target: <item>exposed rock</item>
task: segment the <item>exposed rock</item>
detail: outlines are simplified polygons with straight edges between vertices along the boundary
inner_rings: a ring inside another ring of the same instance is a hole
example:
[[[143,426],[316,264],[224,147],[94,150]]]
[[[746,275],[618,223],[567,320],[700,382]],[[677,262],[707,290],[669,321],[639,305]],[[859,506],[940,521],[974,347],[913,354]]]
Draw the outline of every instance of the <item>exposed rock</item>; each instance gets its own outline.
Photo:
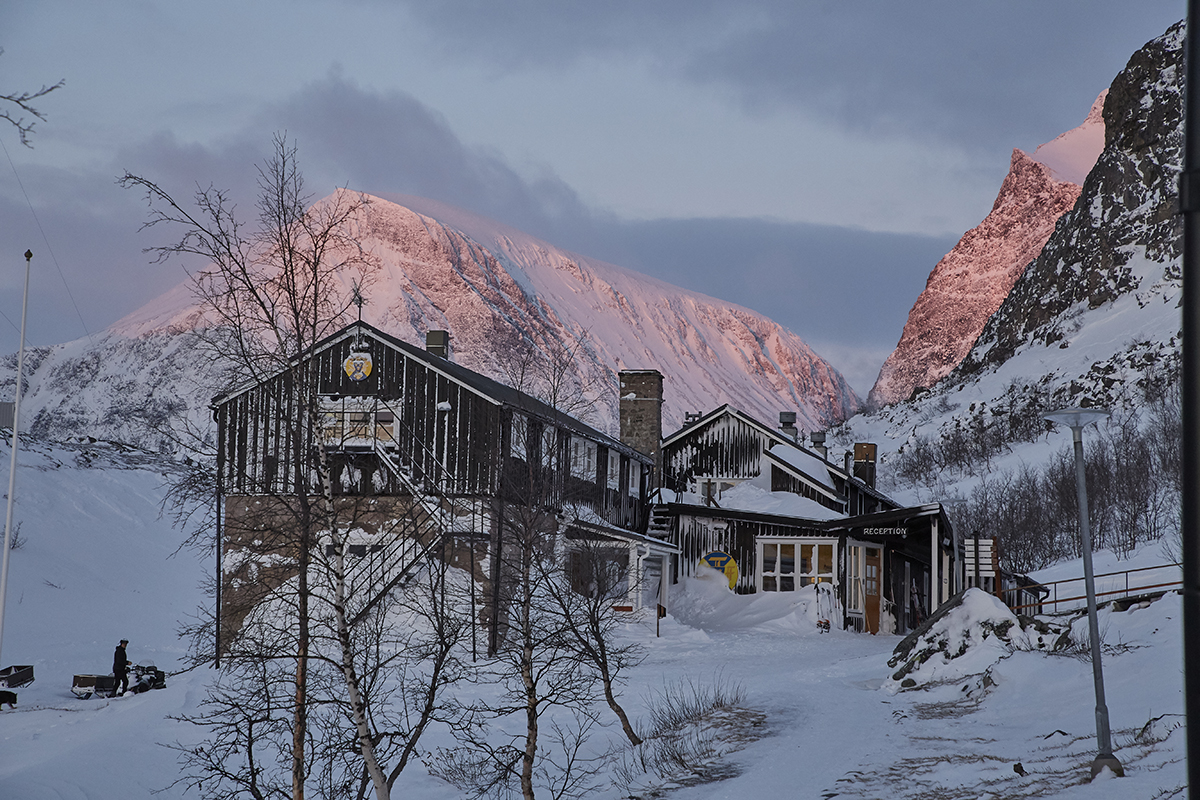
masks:
[[[867,400],[867,407],[877,407],[908,398],[917,387],[929,387],[948,374],[967,354],[990,316],[997,310],[1026,266],[1037,256],[1053,232],[1058,218],[1075,204],[1080,192],[1080,186],[1053,178],[1050,168],[1014,149],[1009,170],[989,215],[975,228],[967,232],[956,245],[934,268],[924,289],[911,310],[898,345],[885,362]]]
[[[685,412],[710,409],[729,402],[768,422],[782,409],[797,410],[800,425],[810,430],[827,427],[853,414],[860,402],[842,376],[792,332],[748,309],[678,288],[615,266],[562,251],[523,233],[457,209],[431,204],[438,218],[380,198],[372,198],[355,222],[362,233],[361,242],[377,259],[362,318],[400,339],[422,345],[428,329],[449,329],[454,360],[491,377],[506,382],[505,362],[512,363],[523,350],[571,352],[571,364],[589,386],[596,413],[589,423],[615,433],[618,368],[655,368],[666,377],[664,429],[681,426]],[[184,284],[118,322],[92,343],[82,340],[28,354],[23,416],[41,436],[62,437],[89,434],[170,450],[167,422],[184,417],[201,430],[209,428],[209,398],[245,377],[224,375],[219,364],[207,364],[190,332],[205,327],[204,314]],[[16,360],[0,360],[0,395],[11,394]]]
[[[1016,615],[997,598],[977,588],[970,588],[952,598],[896,647],[888,666],[896,670],[883,686],[891,691],[915,689],[933,685],[967,683],[984,688],[991,684],[990,672],[995,663],[1016,650],[1037,650],[1050,652],[1070,646],[1073,617],[1053,621]]]
[[[1106,147],[1084,184],[1079,201],[1059,221],[1054,234],[989,321],[955,376],[959,380],[1009,360],[1020,348],[1069,342],[1077,312],[1096,309],[1133,292],[1164,295],[1179,288],[1182,220],[1178,213],[1177,181],[1182,164],[1182,96],[1184,27],[1182,21],[1135,53],[1111,85],[1104,107]],[[1155,270],[1141,269],[1145,261],[1162,266]]]

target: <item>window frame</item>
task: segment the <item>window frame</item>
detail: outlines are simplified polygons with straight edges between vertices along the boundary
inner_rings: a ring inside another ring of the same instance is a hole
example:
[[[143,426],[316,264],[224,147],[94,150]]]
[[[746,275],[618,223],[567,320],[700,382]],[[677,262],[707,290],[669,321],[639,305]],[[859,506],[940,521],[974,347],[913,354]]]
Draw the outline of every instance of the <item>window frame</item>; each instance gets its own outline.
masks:
[[[838,540],[819,537],[762,537],[756,542],[756,590],[763,592],[791,592],[816,583],[830,583],[836,590],[840,585],[838,570]],[[804,547],[813,547],[809,552],[809,570],[804,572]],[[790,571],[786,569],[785,547],[791,548],[792,559]],[[822,569],[822,547],[828,548],[828,569]],[[773,548],[773,558],[768,561],[768,547]]]

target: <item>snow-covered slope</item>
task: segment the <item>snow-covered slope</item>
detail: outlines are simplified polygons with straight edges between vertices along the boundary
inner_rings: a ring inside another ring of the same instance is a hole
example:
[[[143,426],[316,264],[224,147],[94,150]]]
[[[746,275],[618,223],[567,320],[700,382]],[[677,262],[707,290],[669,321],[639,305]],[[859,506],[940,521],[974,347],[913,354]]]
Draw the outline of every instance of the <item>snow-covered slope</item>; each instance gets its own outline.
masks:
[[[1084,122],[1075,128],[1060,135],[1053,140],[1038,146],[1031,155],[1032,159],[1049,167],[1054,178],[1082,185],[1103,150],[1105,143],[1105,130],[1103,114],[1104,105],[1108,92],[1106,88],[1095,100]]]
[[[1180,338],[1180,219],[1178,215],[1177,180],[1182,162],[1182,127],[1183,27],[1181,22],[1134,54],[1112,84],[1104,106],[1106,145],[1072,209],[1063,215],[1039,256],[1023,271],[962,362],[947,377],[912,399],[851,420],[837,442],[876,440],[885,454],[921,437],[937,441],[949,430],[978,432],[1025,417],[1042,432],[1041,411],[1084,403],[1125,409],[1141,401],[1177,369]]]
[[[646,662],[627,671],[623,695],[640,731],[649,728],[646,704],[672,687],[737,686],[748,726],[702,726],[687,732],[716,741],[709,757],[663,775],[640,775],[644,797],[656,791],[681,800],[721,797],[974,798],[987,796],[1097,799],[1179,797],[1185,784],[1179,596],[1120,612],[1102,609],[1105,676],[1114,743],[1128,774],[1124,779],[1087,783],[1088,764],[1095,753],[1091,671],[1085,660],[1025,650],[1001,650],[985,667],[993,685],[976,692],[970,674],[941,687],[890,694],[883,686],[895,670],[886,665],[900,636],[818,632],[819,604],[812,586],[794,596],[734,595],[719,583],[690,580],[672,590],[672,615],[660,621],[632,618],[619,635],[646,648]],[[36,681],[19,690],[17,707],[0,709],[0,797],[27,800],[196,797],[173,783],[181,776],[176,752],[165,745],[198,746],[202,730],[172,717],[197,714],[206,688],[220,674],[207,667],[168,676],[166,689],[112,699],[77,699],[69,691],[74,672],[107,673],[117,639],[130,638],[129,657],[171,671],[181,668],[175,624],[206,598],[196,587],[210,568],[187,553],[170,556],[181,536],[157,515],[164,476],[174,465],[102,443],[24,443],[18,477],[17,516],[26,544],[12,555],[3,664],[34,664]],[[463,793],[428,774],[423,762],[415,758],[396,783],[394,795],[449,800]],[[599,764],[597,800],[630,797],[618,764]],[[621,733],[610,728],[595,731],[595,751],[621,754]],[[453,732],[434,726],[422,741],[425,752],[455,745]],[[1040,579],[1077,576],[1081,565],[1073,561]],[[458,689],[463,700],[490,690],[466,684]],[[1097,571],[1113,569],[1115,562],[1104,552],[1097,554]],[[0,440],[0,461],[7,463],[8,449]],[[1012,771],[1019,761],[1027,774]]]
[[[810,430],[837,422],[856,411],[860,402],[843,378],[796,335],[760,314],[611,265],[567,252],[508,227],[432,201],[403,198],[425,212],[381,198],[371,198],[358,221],[378,265],[366,290],[365,320],[406,341],[422,344],[427,329],[449,329],[454,360],[503,381],[505,360],[524,346],[577,351],[580,371],[594,375],[599,427],[613,428],[616,418],[616,370],[655,368],[666,376],[664,426],[681,426],[684,414],[730,403],[769,421],[781,410],[797,410],[800,424]],[[24,407],[35,431],[51,437],[86,433],[147,442],[128,421],[139,414],[162,419],[185,410],[201,423],[210,397],[223,388],[201,374],[185,332],[203,323],[188,287],[180,286],[112,326],[95,344],[75,342],[37,351],[29,356],[29,391]],[[11,392],[14,359],[9,359],[0,375],[0,393]]]
[[[925,288],[913,306],[896,349],[887,358],[867,399],[867,407],[876,408],[908,398],[917,387],[929,387],[949,373],[966,355],[989,317],[997,310],[1021,273],[1043,248],[1060,216],[1074,205],[1080,193],[1080,184],[1099,154],[1103,139],[1103,122],[1097,118],[1105,94],[1101,95],[1084,124],[1039,147],[1033,156],[1014,149],[1009,170],[989,215],[975,228],[967,232],[933,270]]]

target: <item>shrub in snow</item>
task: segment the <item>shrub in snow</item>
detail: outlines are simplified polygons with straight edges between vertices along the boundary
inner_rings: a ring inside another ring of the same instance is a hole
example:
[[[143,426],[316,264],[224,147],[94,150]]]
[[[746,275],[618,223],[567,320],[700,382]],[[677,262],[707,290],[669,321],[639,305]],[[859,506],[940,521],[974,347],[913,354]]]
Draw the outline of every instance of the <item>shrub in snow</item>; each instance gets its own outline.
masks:
[[[954,683],[983,675],[982,686],[990,685],[987,677],[992,666],[1015,650],[1057,650],[1070,642],[1070,624],[1052,624],[1044,620],[1016,615],[997,598],[977,588],[970,588],[954,597],[896,647],[888,665],[896,670],[885,682],[883,688],[891,693],[939,684]]]

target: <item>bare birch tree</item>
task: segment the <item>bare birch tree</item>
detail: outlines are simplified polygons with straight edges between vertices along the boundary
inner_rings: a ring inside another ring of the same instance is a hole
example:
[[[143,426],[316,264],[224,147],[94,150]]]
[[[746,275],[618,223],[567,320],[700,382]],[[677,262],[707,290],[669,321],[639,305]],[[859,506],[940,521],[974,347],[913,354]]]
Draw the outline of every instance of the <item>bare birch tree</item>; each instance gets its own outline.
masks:
[[[293,455],[287,492],[271,494],[270,523],[255,526],[275,534],[268,546],[294,558],[294,590],[290,595],[295,637],[255,643],[266,653],[242,652],[247,657],[287,658],[294,663],[290,754],[291,798],[304,800],[311,740],[308,715],[312,703],[309,683],[313,638],[313,554],[322,533],[332,540],[330,558],[323,563],[329,582],[343,688],[357,732],[357,745],[378,797],[387,798],[387,782],[378,762],[355,667],[346,612],[344,532],[332,494],[330,468],[324,447],[307,445],[322,423],[314,364],[301,357],[322,339],[344,326],[352,298],[349,284],[360,286],[369,278],[372,259],[361,247],[353,227],[367,199],[344,190],[314,206],[305,191],[294,146],[278,134],[272,158],[260,168],[256,226],[247,227],[224,192],[210,188],[198,190],[187,208],[150,180],[128,173],[118,182],[144,192],[151,211],[145,228],[163,227],[183,232],[173,243],[149,249],[162,261],[172,256],[198,256],[206,266],[192,275],[192,285],[203,311],[201,343],[213,358],[244,383],[286,373],[290,386],[289,407],[280,420]]]
[[[593,739],[601,724],[600,701],[614,711],[631,743],[641,743],[617,697],[624,670],[640,661],[638,648],[615,643],[616,610],[629,591],[627,543],[572,531],[579,511],[570,487],[571,455],[564,434],[547,421],[517,420],[515,415],[508,434],[514,455],[505,472],[504,502],[498,505],[499,547],[491,556],[500,563],[496,614],[501,618],[490,652],[489,675],[501,690],[500,699],[473,710],[489,722],[461,737],[464,747],[440,751],[432,766],[433,772],[478,797],[515,793],[528,800],[540,795],[559,799],[580,796],[592,789],[605,759],[605,748],[597,748]],[[531,341],[509,351],[503,367],[510,384],[563,414],[579,418],[591,409],[590,372],[576,363],[585,343],[581,340],[567,346],[552,342],[536,348]],[[580,593],[568,570],[568,561],[590,574],[589,591]]]

